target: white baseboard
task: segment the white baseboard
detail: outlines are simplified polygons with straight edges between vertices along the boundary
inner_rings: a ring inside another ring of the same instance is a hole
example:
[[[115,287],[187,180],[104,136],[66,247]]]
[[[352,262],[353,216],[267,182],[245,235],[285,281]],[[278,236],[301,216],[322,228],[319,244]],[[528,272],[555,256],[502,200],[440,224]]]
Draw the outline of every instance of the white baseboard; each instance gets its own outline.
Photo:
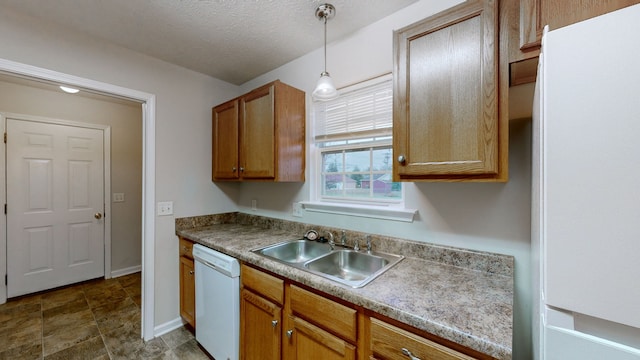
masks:
[[[158,337],[172,331],[181,327],[185,324],[185,323],[180,316],[178,318],[157,326],[154,329],[154,337]]]
[[[113,279],[114,278],[131,274],[139,272],[141,272],[141,265],[136,265],[138,266],[134,266],[122,269],[112,271],[110,275]]]

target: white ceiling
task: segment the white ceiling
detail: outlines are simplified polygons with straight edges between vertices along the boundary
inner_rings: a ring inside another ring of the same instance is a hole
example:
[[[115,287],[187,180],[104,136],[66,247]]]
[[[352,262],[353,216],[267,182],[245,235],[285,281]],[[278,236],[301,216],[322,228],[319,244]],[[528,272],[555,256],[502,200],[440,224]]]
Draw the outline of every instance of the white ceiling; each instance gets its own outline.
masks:
[[[48,21],[187,68],[239,85],[305,54],[323,46],[323,23],[315,17],[315,9],[326,0],[97,0],[0,0],[0,5],[42,21]],[[328,22],[328,42],[346,36],[418,0],[329,0],[336,8],[336,16]]]

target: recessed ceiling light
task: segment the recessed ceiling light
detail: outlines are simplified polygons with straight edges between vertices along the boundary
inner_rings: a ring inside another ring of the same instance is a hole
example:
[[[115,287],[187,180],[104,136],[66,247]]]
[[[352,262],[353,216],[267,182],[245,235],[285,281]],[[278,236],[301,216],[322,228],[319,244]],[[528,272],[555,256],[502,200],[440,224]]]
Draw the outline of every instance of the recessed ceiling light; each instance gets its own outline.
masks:
[[[68,93],[74,94],[79,92],[79,89],[77,89],[69,87],[63,86],[59,86],[61,90],[62,90]]]

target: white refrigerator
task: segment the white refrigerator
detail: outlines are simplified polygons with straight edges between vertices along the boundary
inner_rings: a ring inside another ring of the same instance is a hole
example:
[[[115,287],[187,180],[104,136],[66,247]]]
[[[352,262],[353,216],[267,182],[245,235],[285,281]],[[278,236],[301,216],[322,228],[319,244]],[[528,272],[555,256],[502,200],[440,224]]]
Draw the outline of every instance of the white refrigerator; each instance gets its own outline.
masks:
[[[536,87],[533,116],[532,244],[534,284],[534,359],[557,360],[640,360],[640,4],[624,9],[559,29],[544,34]]]

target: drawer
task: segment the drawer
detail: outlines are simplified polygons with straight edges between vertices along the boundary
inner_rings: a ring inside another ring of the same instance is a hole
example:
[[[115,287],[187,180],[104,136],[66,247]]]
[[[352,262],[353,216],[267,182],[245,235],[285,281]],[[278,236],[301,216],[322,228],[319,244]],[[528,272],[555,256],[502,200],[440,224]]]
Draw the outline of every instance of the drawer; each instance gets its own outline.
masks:
[[[278,278],[256,269],[243,264],[241,267],[241,276],[242,286],[253,290],[268,299],[276,303],[281,305],[283,304],[284,290],[284,280]]]
[[[193,259],[192,251],[194,243],[191,241],[180,237],[179,240],[179,254],[182,258],[182,256],[186,257],[190,259]]]
[[[301,288],[294,285],[290,285],[290,297],[291,311],[298,316],[324,329],[334,333],[344,339],[352,342],[356,342],[357,318],[357,310],[348,307]]]
[[[469,360],[473,358],[427,339],[374,318],[371,318],[371,326],[370,347],[375,359],[398,360],[408,360],[409,354],[402,351],[408,351],[415,357],[422,359],[455,360]]]

